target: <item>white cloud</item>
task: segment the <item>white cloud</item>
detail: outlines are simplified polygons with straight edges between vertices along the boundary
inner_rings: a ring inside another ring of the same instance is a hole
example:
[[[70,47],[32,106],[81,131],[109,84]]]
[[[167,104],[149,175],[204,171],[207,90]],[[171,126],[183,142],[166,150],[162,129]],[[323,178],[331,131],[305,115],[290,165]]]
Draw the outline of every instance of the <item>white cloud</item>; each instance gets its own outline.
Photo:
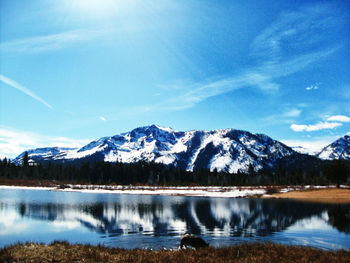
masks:
[[[306,86],[306,90],[309,90],[307,91],[311,90],[315,90],[319,89],[318,85],[311,85],[307,87]]]
[[[312,125],[305,125],[291,124],[290,128],[295,131],[297,132],[308,131],[306,132],[315,131],[326,129],[333,129],[339,126],[342,126],[342,123],[332,122],[322,122]]]
[[[315,154],[320,152],[323,148],[331,143],[338,138],[328,138],[326,139],[317,139],[312,141],[294,140],[282,140],[280,141],[297,151],[302,153]],[[303,148],[298,148],[301,147]]]
[[[28,89],[24,87],[20,84],[13,80],[3,75],[0,75],[0,81],[11,87],[16,89],[20,91],[38,101],[47,107],[51,109],[53,109],[53,107],[41,98]]]
[[[308,134],[306,139],[298,140],[281,140],[281,143],[282,142],[288,146],[291,147],[297,151],[304,153],[313,154],[319,153],[322,149],[332,143],[336,140],[343,135],[333,135],[317,136],[313,137]],[[303,147],[301,148],[298,147]]]
[[[55,146],[60,147],[66,147],[71,148],[80,147],[87,144],[91,140],[81,139],[75,139],[64,137],[47,136],[45,135],[23,131],[17,131],[4,127],[0,127],[0,157],[14,158],[15,157],[24,151],[30,149],[44,147],[51,147]]]
[[[345,122],[350,122],[350,117],[342,115],[335,115],[330,117],[326,120],[328,121],[332,121]]]
[[[106,118],[102,116],[100,116],[99,119],[103,121],[106,121]]]
[[[295,131],[298,132],[306,131],[308,132],[321,130],[328,129],[333,129],[335,128],[344,125],[341,123],[346,122],[350,122],[350,117],[342,115],[335,115],[327,118],[327,121],[323,122],[318,122],[320,123],[310,125],[300,124],[291,124],[290,128]]]

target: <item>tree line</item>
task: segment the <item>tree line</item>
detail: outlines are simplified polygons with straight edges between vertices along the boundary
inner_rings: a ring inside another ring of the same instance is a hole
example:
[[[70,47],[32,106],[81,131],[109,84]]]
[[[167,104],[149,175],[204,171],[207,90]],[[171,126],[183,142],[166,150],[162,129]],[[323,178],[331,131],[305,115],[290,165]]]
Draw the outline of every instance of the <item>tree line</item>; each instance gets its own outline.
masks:
[[[256,172],[251,165],[246,173],[239,171],[235,173],[212,171],[208,169],[201,169],[193,171],[188,171],[170,165],[166,165],[159,163],[142,161],[135,163],[107,162],[99,161],[63,163],[53,162],[30,164],[26,153],[20,166],[6,159],[0,160],[0,179],[11,179],[15,180],[19,179],[30,180],[54,180],[60,182],[95,184],[146,185],[201,185],[205,186],[214,185],[222,186],[267,185],[296,185],[305,184],[322,185],[337,184],[337,185],[349,183],[350,176],[350,162],[341,160],[327,161],[322,161],[320,165],[301,168],[297,166],[289,167],[282,164],[273,169],[262,169]]]

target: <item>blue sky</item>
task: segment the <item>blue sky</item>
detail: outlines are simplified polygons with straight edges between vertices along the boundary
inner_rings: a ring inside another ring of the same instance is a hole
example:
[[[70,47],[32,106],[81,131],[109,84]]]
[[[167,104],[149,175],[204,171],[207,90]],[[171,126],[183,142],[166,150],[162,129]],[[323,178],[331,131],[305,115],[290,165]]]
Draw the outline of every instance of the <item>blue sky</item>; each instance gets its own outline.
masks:
[[[350,2],[346,0],[340,1],[266,1],[260,0],[234,1],[164,0],[160,1],[140,0],[80,0],[42,1],[0,0],[0,156],[14,157],[26,149],[47,146],[79,146],[98,138],[127,131],[139,126],[154,124],[171,127],[176,130],[236,128],[269,135],[290,145],[303,145],[310,148],[321,147],[350,131],[350,16]]]

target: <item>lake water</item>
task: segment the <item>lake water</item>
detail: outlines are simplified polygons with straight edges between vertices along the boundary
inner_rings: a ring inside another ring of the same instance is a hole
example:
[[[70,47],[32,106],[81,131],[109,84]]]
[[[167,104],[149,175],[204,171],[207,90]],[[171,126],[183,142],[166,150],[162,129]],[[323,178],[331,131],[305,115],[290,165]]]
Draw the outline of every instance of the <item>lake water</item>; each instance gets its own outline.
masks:
[[[330,205],[280,200],[191,197],[159,196],[129,195],[48,191],[40,190],[26,190],[0,189],[0,247],[15,243],[28,241],[49,243],[55,240],[66,240],[72,243],[79,243],[102,244],[112,247],[158,249],[164,248],[171,249],[178,248],[181,235],[188,231],[201,236],[213,246],[223,246],[256,241],[298,245],[305,245],[325,249],[350,249],[350,205]]]

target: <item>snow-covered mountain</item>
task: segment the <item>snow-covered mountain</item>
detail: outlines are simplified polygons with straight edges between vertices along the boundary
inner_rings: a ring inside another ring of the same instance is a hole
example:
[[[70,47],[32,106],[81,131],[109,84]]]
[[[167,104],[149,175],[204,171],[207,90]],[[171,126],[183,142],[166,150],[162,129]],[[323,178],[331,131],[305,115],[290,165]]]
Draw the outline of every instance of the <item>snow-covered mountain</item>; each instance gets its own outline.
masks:
[[[296,152],[303,154],[308,154],[313,155],[313,153],[308,149],[302,146],[291,146],[292,149]]]
[[[29,160],[34,162],[51,161],[101,160],[111,162],[117,161],[127,163],[137,162],[142,160],[174,165],[181,168],[191,171],[203,168],[208,168],[212,171],[216,169],[218,171],[237,172],[238,170],[247,171],[250,165],[256,170],[266,167],[273,167],[278,160],[296,153],[293,149],[263,134],[253,134],[249,132],[240,130],[228,129],[208,131],[201,131],[195,130],[183,132],[157,126],[152,124],[151,126],[141,127],[128,132],[109,137],[104,137],[92,142],[81,148],[41,148],[28,151]],[[24,152],[13,161],[19,163],[23,160]]]
[[[350,160],[350,135],[346,135],[338,139],[321,150],[317,155],[319,158],[327,160],[341,159],[346,160]]]

